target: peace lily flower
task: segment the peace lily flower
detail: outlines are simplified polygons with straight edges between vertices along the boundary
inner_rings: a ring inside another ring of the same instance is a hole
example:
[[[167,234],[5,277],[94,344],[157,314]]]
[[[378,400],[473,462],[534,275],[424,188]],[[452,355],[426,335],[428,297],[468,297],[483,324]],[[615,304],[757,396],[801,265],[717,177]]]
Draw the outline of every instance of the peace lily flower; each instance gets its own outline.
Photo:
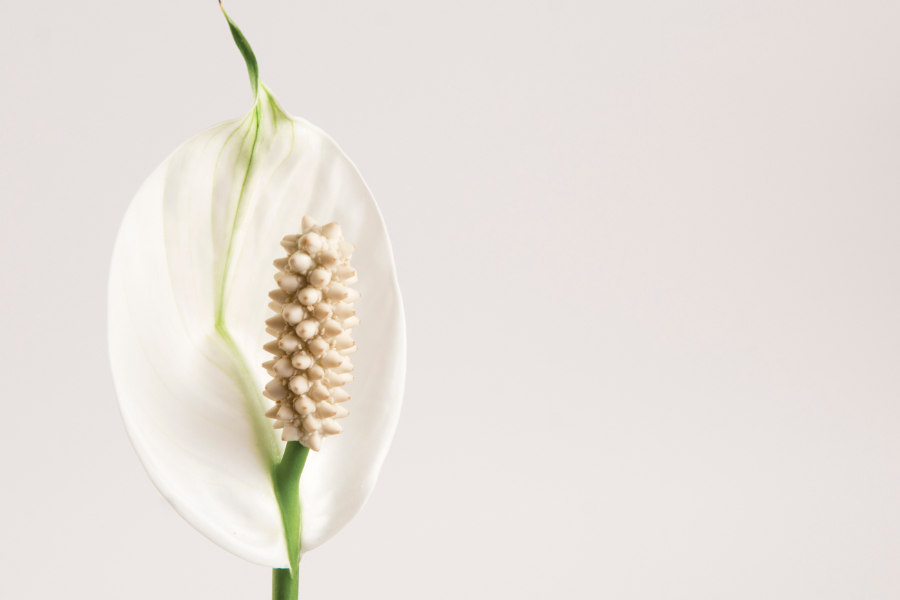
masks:
[[[377,205],[354,165],[325,133],[304,120],[288,116],[259,78],[256,58],[243,35],[226,14],[235,41],[246,62],[254,96],[254,107],[244,116],[211,128],[183,144],[150,175],[128,208],[115,245],[109,287],[109,346],[115,385],[125,427],[142,464],[159,491],[190,524],[219,546],[252,562],[273,568],[273,597],[296,598],[299,556],[329,540],[358,513],[374,486],[399,418],[405,368],[405,324],[389,239]],[[303,292],[308,302],[286,318],[288,308]],[[352,416],[337,422],[348,413],[343,402],[352,396]],[[268,296],[277,282],[274,301]]]

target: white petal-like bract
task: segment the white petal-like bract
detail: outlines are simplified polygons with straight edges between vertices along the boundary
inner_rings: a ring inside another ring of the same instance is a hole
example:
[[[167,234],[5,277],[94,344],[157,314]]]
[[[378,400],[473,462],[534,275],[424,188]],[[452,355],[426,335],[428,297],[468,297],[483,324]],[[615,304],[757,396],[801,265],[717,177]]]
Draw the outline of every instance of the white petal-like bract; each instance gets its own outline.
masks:
[[[303,120],[289,117],[262,86],[257,103],[245,117],[210,128],[181,146],[145,182],[127,210],[115,245],[109,287],[109,345],[116,390],[124,423],[137,454],[157,488],[186,520],[221,547],[253,562],[275,568],[289,567],[282,520],[272,483],[272,468],[279,460],[284,444],[265,413],[273,404],[261,394],[269,378],[261,364],[272,357],[262,350],[269,338],[262,323],[273,315],[268,306],[275,259],[283,257],[282,237],[300,231],[302,217],[309,214],[321,223],[339,222],[345,237],[354,242],[353,267],[361,275],[354,287],[363,295],[358,317],[366,325],[353,331],[361,350],[353,356],[353,418],[342,421],[343,433],[332,438],[322,452],[309,455],[300,483],[302,552],[315,548],[337,533],[362,507],[374,485],[398,421],[405,373],[405,324],[389,239],[377,205],[354,165],[325,133]]]

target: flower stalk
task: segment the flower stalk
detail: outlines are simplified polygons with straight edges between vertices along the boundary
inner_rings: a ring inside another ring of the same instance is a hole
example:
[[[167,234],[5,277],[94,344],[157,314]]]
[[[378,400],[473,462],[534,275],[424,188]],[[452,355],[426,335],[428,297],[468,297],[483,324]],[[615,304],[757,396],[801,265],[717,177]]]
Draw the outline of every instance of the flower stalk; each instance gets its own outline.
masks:
[[[287,540],[290,564],[290,569],[273,569],[272,588],[272,600],[294,600],[298,599],[300,528],[299,482],[309,452],[308,448],[294,440],[286,444],[281,462],[273,468],[272,476],[277,500],[281,509]]]

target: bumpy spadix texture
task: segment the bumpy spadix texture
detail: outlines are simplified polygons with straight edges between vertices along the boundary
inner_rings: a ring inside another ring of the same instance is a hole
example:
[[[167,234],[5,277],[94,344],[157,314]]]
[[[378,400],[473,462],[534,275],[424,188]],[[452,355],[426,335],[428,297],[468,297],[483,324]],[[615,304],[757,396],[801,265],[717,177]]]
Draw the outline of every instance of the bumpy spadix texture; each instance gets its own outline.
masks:
[[[321,226],[310,217],[304,217],[302,234],[285,236],[281,243],[289,257],[277,259],[274,264],[279,270],[275,277],[278,288],[270,293],[272,310],[278,313],[266,321],[267,331],[276,338],[263,348],[276,357],[262,365],[272,378],[262,394],[276,403],[265,414],[275,420],[274,428],[283,430],[282,441],[297,441],[315,451],[320,451],[323,438],[341,433],[343,428],[336,422],[350,414],[343,404],[351,397],[342,387],[353,380],[353,366],[349,356],[358,350],[350,332],[360,323],[353,304],[361,295],[350,286],[359,279],[349,261],[355,247],[342,239],[340,227],[336,222]]]
[[[352,417],[340,421],[345,433],[329,438],[321,452],[310,454],[300,482],[301,549],[308,552],[337,533],[360,509],[373,488],[399,418],[405,366],[404,320],[389,240],[379,210],[356,168],[325,133],[303,120],[287,116],[263,85],[249,114],[209,129],[182,145],[146,180],[127,210],[115,246],[109,286],[109,342],[114,379],[123,420],[135,450],[155,485],[187,521],[220,546],[258,564],[285,569],[289,565],[284,527],[272,482],[272,468],[280,459],[284,443],[265,413],[273,404],[261,394],[270,378],[262,364],[273,357],[262,349],[272,339],[263,323],[273,315],[269,307],[273,259],[283,253],[282,240],[303,230],[302,217],[309,214],[322,223],[339,222],[344,236],[356,245],[352,263],[362,276],[354,286],[363,296],[357,317],[365,324],[353,332],[360,349],[354,356]],[[351,316],[332,320],[347,330]]]

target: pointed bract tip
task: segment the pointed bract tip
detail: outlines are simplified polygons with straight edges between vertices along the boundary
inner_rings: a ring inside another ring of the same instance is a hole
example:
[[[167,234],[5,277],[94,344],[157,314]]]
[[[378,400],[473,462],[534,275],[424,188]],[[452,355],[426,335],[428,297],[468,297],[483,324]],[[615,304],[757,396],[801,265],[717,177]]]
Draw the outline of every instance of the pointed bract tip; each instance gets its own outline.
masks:
[[[225,10],[221,0],[218,0],[219,5],[228,24],[235,43],[244,59],[246,64],[251,85],[252,92],[255,100],[259,100],[259,72],[257,60],[246,38]]]

